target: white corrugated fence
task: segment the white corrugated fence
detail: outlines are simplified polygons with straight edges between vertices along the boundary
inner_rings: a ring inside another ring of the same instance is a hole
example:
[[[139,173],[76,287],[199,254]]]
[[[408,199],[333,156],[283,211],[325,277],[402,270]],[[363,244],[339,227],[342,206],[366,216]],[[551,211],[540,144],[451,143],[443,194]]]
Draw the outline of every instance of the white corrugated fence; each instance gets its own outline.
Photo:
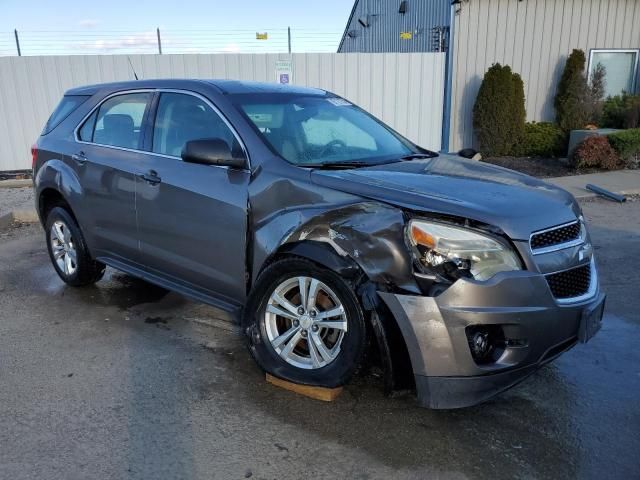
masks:
[[[396,53],[362,54],[309,53],[305,54],[256,54],[130,55],[130,60],[140,78],[219,78],[264,81],[276,81],[275,62],[292,59],[292,83],[330,90],[367,110],[421,146],[435,150],[440,150],[442,123],[445,73],[445,55],[441,53]],[[127,56],[123,55],[81,56],[0,57],[0,171],[29,169],[31,165],[30,147],[37,138],[49,115],[67,89],[81,85],[133,79],[133,74]]]

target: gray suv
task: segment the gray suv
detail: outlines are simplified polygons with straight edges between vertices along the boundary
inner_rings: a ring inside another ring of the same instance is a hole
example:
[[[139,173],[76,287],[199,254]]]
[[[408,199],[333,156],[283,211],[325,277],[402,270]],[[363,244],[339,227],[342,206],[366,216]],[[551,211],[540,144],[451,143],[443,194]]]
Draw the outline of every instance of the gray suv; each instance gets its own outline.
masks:
[[[495,166],[421,149],[349,101],[323,90],[234,81],[145,80],[74,88],[67,92],[47,123],[32,152],[37,208],[46,233],[46,243],[55,270],[68,285],[81,286],[100,281],[106,265],[233,313],[245,332],[251,354],[266,372],[292,382],[327,387],[343,385],[366,360],[382,366],[387,390],[415,388],[420,405],[438,409],[474,405],[513,385],[580,341],[585,342],[600,328],[605,295],[600,292],[591,243],[579,205],[568,192],[527,176]]]

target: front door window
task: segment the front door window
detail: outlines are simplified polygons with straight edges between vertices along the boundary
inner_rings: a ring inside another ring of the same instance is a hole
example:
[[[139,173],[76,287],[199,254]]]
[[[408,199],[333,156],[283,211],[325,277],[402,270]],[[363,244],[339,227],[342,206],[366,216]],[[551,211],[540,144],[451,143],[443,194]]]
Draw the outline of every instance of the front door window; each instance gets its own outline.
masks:
[[[239,147],[231,130],[215,111],[203,100],[192,95],[176,93],[161,93],[154,126],[152,148],[153,152],[177,157],[181,155],[182,148],[187,141],[208,138],[218,138],[224,140],[229,146],[230,150]]]

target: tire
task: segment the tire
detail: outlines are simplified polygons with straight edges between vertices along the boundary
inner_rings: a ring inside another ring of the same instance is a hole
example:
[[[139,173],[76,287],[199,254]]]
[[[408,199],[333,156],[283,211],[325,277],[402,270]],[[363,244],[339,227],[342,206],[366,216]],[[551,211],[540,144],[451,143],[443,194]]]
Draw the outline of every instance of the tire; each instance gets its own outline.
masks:
[[[275,376],[295,383],[332,388],[345,384],[359,368],[365,350],[367,329],[361,307],[352,287],[336,273],[307,260],[295,257],[278,260],[267,267],[258,278],[245,308],[243,322],[244,329],[247,334],[250,352],[263,370]],[[303,296],[299,293],[301,284],[309,298],[302,314]],[[274,292],[278,292],[278,297],[282,302],[275,301]],[[318,295],[312,296],[314,290]],[[289,308],[283,306],[286,302]]]
[[[52,264],[57,273],[64,282],[74,287],[89,285],[99,281],[103,276],[106,268],[104,264],[93,259],[89,253],[82,233],[76,221],[64,207],[54,207],[48,214],[45,224],[45,232],[47,247]]]

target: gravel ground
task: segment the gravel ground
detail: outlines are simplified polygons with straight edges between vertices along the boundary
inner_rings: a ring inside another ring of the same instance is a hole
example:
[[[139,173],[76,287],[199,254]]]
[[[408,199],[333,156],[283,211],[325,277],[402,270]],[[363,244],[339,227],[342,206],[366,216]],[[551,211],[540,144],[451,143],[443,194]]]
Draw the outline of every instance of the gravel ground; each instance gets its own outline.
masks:
[[[23,188],[0,188],[0,216],[14,210],[28,210],[34,208],[33,197],[33,189],[30,187],[25,187]]]
[[[368,376],[356,378],[334,403],[314,401],[268,385],[223,313],[109,269],[106,278],[91,288],[67,288],[50,266],[40,225],[20,226],[0,233],[0,479],[244,479],[363,479],[637,478],[640,471],[640,315],[640,201],[634,196],[624,205],[597,199],[582,203],[591,229],[603,287],[608,297],[603,329],[587,344],[575,347],[518,386],[481,405],[454,411],[432,411],[416,407],[414,397],[384,398],[379,380]]]

